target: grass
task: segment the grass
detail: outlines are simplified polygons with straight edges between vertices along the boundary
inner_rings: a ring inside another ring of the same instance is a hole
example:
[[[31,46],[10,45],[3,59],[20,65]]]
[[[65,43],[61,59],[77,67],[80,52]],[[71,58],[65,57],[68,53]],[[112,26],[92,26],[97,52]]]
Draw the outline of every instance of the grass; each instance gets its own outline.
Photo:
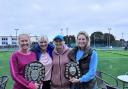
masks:
[[[128,69],[128,51],[108,51],[104,50],[104,51],[101,50],[96,52],[98,52],[98,70],[108,73],[116,77],[119,75],[125,74],[125,72],[128,72],[127,67]],[[10,52],[0,52],[0,76],[3,75],[7,75],[9,78],[6,89],[12,89],[12,81],[10,76],[9,65],[9,60]],[[107,78],[108,81],[111,82],[112,82],[111,80]],[[122,83],[120,83],[120,86],[122,86]]]
[[[6,86],[6,89],[12,89],[12,82],[9,69],[9,62],[10,52],[0,52],[0,76],[5,75],[7,75],[9,78],[8,82]]]
[[[119,75],[122,75],[126,73],[127,71],[128,73],[127,67],[128,69],[128,64],[127,66],[128,62],[128,51],[117,51],[119,52],[115,51],[98,51],[99,62],[98,63],[98,70],[100,70],[104,72],[108,73],[116,77]],[[113,81],[111,79],[107,78],[107,81],[112,83],[113,85]],[[119,81],[119,86],[122,87],[122,82]]]
[[[116,54],[112,52],[106,51],[98,51],[99,62],[98,65],[98,69],[106,72],[111,73],[115,75],[124,74],[127,70],[128,64],[127,66],[128,60],[128,56],[124,55]],[[126,53],[126,51],[120,51],[120,53],[124,53],[122,52]]]

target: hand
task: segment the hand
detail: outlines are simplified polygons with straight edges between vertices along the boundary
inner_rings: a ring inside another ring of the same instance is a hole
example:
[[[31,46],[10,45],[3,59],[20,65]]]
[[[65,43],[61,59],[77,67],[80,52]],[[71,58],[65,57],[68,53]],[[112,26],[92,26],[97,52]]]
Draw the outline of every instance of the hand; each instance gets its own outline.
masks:
[[[38,89],[40,85],[41,84],[35,83],[35,89]]]
[[[69,81],[73,83],[79,83],[81,81],[78,79],[74,78],[70,78],[70,80]]]
[[[28,89],[36,89],[36,87],[35,83],[31,82],[28,84]]]

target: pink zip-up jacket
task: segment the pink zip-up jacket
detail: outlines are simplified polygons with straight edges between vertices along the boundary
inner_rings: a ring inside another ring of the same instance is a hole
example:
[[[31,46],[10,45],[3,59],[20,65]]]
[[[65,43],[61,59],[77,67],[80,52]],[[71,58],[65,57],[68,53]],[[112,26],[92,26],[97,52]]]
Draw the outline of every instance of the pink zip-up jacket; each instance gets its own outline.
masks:
[[[13,89],[34,89],[34,85],[35,86],[32,82],[31,84],[31,81],[27,81],[24,77],[24,69],[25,65],[36,60],[36,56],[33,52],[29,52],[26,54],[21,53],[20,51],[17,51],[15,52],[11,55],[9,63],[10,63],[10,71],[12,78],[14,81]]]
[[[64,88],[69,88],[70,82],[64,77],[65,65],[65,64],[69,62],[68,56],[67,56],[70,50],[69,49],[67,46],[64,46],[64,48],[63,52],[59,54],[60,53],[56,53],[58,52],[54,49],[52,56],[53,56],[53,62],[52,75],[51,82],[51,86],[57,89]]]

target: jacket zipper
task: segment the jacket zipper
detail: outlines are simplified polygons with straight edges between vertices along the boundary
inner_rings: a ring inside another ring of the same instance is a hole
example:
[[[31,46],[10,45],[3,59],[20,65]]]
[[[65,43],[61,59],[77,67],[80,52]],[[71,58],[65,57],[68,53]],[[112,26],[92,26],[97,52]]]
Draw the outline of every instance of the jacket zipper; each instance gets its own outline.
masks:
[[[61,76],[61,70],[60,59],[60,54],[59,56],[59,61],[60,73],[60,80],[61,86],[62,88]]]

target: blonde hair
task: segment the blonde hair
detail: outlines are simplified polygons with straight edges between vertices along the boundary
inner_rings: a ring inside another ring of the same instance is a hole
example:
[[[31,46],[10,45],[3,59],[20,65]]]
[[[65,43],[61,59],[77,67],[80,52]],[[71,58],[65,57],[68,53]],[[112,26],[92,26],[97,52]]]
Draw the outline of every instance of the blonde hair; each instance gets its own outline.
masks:
[[[22,36],[25,36],[29,38],[29,42],[30,40],[30,36],[27,34],[19,34],[18,38],[18,42],[20,40]]]
[[[26,36],[27,37],[29,41],[29,46],[30,44],[30,36],[27,34],[19,34],[17,42],[18,42],[19,48],[20,46],[20,41],[21,37]]]
[[[83,35],[86,37],[87,41],[86,47],[89,47],[90,45],[90,37],[85,31],[81,31],[77,34],[77,38],[78,40],[78,36]]]

